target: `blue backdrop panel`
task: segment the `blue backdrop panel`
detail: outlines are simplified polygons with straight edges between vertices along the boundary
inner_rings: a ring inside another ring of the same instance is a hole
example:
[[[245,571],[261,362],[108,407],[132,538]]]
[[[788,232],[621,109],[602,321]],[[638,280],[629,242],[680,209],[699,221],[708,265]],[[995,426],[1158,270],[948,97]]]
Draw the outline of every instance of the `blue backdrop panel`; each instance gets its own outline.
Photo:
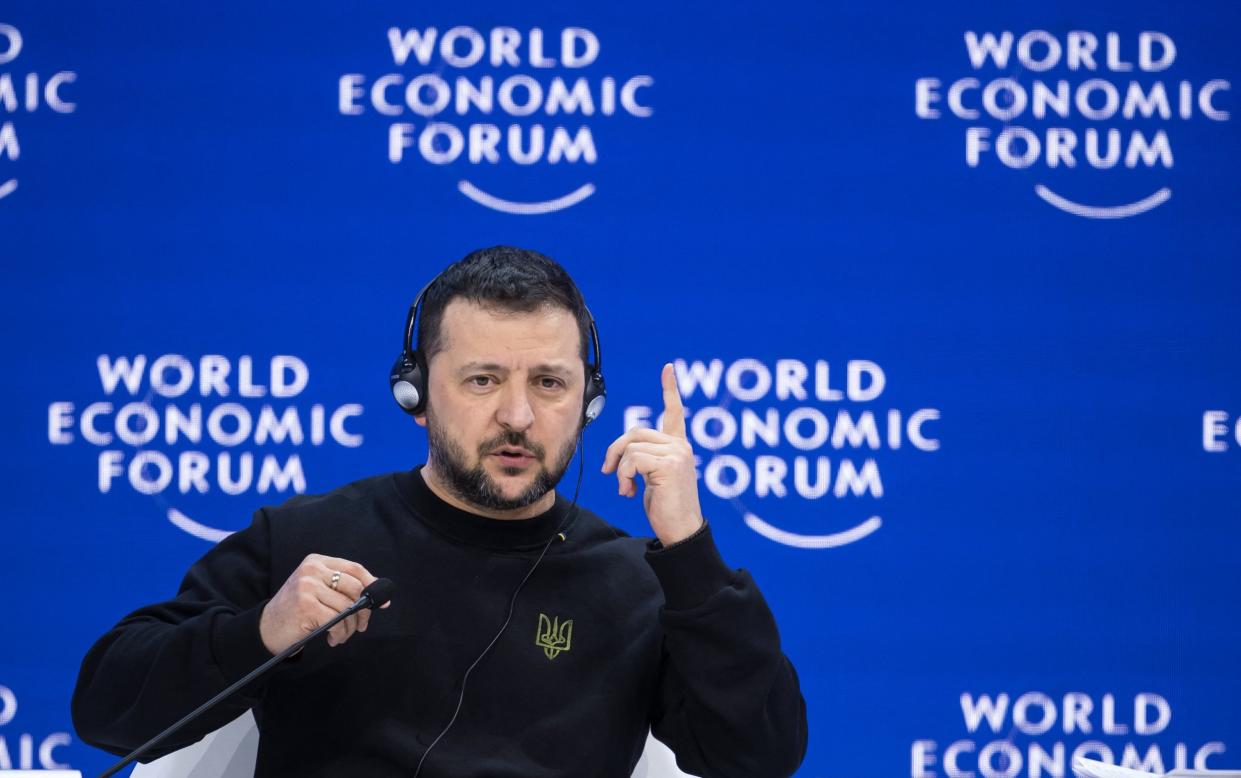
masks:
[[[260,506],[423,461],[426,438],[389,397],[386,379],[411,297],[438,269],[474,248],[506,242],[545,251],[575,275],[597,319],[607,358],[609,408],[588,433],[583,503],[630,532],[649,534],[641,509],[596,472],[606,445],[629,425],[657,422],[660,364],[675,361],[700,467],[703,505],[729,563],[752,570],[775,612],[808,701],[812,743],[800,775],[818,778],[1065,776],[1074,754],[1147,768],[1240,767],[1241,435],[1241,235],[1235,3],[718,4],[696,7],[639,1],[608,9],[569,3],[412,6],[406,3],[55,3],[12,0],[0,8],[0,246],[6,271],[4,416],[3,637],[0,641],[0,765],[102,770],[109,757],[76,740],[67,709],[79,662],[92,641],[129,609],[170,596],[188,565]]]

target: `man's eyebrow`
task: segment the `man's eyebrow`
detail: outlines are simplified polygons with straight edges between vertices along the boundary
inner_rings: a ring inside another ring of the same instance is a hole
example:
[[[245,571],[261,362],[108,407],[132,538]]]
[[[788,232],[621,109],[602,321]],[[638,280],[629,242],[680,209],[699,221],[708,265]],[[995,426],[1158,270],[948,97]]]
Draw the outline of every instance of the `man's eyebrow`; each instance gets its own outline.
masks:
[[[506,372],[508,368],[497,363],[474,361],[465,364],[460,367],[457,372],[461,374],[477,370],[496,372]]]
[[[542,373],[550,373],[558,375],[568,375],[572,373],[572,367],[563,363],[543,363],[533,367],[531,372]]]

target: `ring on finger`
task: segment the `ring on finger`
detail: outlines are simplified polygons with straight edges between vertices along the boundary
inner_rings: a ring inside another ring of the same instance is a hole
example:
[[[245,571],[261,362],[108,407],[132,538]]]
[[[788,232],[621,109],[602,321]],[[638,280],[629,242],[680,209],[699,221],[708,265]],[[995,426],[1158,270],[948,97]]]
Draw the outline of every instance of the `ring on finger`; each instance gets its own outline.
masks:
[[[342,574],[338,571],[333,571],[330,581],[330,587],[333,591],[337,590],[338,585]]]

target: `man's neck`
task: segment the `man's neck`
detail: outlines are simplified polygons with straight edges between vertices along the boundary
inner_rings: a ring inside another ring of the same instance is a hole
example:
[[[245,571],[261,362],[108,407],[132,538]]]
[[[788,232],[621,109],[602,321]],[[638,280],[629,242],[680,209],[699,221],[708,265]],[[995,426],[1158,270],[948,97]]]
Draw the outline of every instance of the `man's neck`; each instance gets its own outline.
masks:
[[[421,469],[421,474],[425,483],[435,496],[454,507],[467,512],[493,519],[508,520],[528,519],[550,510],[555,505],[556,495],[555,491],[551,490],[537,501],[525,507],[509,510],[499,510],[478,505],[461,498],[442,482],[435,471],[431,462],[427,462]]]

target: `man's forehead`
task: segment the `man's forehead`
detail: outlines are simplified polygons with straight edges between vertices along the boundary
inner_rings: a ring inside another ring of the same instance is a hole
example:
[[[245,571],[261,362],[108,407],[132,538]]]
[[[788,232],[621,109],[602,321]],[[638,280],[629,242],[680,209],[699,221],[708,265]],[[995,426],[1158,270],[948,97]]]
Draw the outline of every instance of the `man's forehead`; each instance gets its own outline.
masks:
[[[565,370],[580,361],[580,337],[574,315],[563,307],[541,306],[530,311],[514,311],[459,298],[446,305],[440,327],[441,354],[457,365],[489,366],[495,369],[504,368],[529,367],[533,364],[556,370]]]

